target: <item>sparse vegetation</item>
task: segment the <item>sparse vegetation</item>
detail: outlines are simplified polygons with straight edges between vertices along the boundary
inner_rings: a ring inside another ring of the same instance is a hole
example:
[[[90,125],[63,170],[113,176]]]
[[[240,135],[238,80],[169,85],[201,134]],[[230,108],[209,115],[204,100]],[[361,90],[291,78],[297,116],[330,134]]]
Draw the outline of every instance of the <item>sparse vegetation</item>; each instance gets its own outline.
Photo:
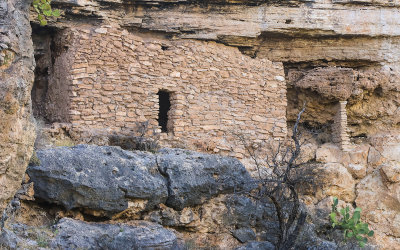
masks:
[[[37,18],[41,26],[42,25],[43,26],[47,24],[47,17],[59,17],[60,15],[60,10],[57,9],[53,10],[51,6],[51,0],[33,0],[32,5],[37,14]]]
[[[361,208],[356,207],[351,217],[349,205],[344,208],[338,210],[337,205],[338,207],[338,198],[334,197],[333,199],[332,210],[329,216],[332,223],[332,228],[336,228],[344,231],[343,232],[345,241],[351,239],[355,239],[358,243],[360,247],[364,247],[368,240],[366,236],[371,237],[374,235],[374,231],[369,230],[369,224],[361,222],[360,217],[361,219]]]
[[[301,134],[299,131],[299,127],[301,116],[305,111],[305,105],[298,115],[294,125],[291,140],[284,142],[279,141],[277,146],[272,146],[267,150],[268,152],[265,160],[260,159],[257,154],[257,150],[251,146],[242,137],[242,141],[246,149],[253,160],[257,168],[259,177],[256,184],[259,187],[249,195],[258,201],[272,202],[277,217],[279,230],[276,245],[276,249],[290,249],[294,247],[297,238],[306,222],[307,212],[300,207],[300,201],[298,191],[298,187],[305,184],[315,186],[312,171],[306,168],[301,167],[305,164],[299,160],[302,145],[305,143],[300,141]]]
[[[37,239],[36,240],[38,246],[42,248],[45,248],[49,246],[49,241],[48,243],[49,239],[46,236],[42,235],[38,235]]]

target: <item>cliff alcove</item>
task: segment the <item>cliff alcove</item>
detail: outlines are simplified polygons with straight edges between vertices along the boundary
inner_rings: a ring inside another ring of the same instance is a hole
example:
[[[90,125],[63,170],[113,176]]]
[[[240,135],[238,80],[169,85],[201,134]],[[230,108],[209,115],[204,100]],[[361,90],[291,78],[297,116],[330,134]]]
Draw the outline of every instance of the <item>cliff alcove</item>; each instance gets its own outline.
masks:
[[[52,6],[61,10],[63,16],[41,28],[31,11],[32,36],[28,29],[27,6],[17,5],[17,12],[9,12],[12,0],[0,4],[1,24],[6,23],[7,32],[0,26],[0,62],[8,61],[1,66],[1,140],[4,151],[0,156],[0,198],[2,211],[18,187],[33,146],[33,128],[30,118],[31,108],[37,124],[36,151],[21,189],[9,207],[15,215],[2,239],[11,245],[18,241],[25,244],[24,233],[32,229],[35,233],[34,246],[40,245],[42,234],[48,238],[46,247],[68,248],[73,242],[60,240],[70,235],[84,249],[90,241],[93,248],[108,247],[118,249],[121,245],[168,248],[182,246],[180,241],[225,249],[272,249],[278,243],[276,218],[269,201],[260,206],[248,197],[236,196],[236,187],[251,187],[252,179],[257,177],[254,160],[238,135],[242,136],[263,158],[270,153],[268,146],[289,139],[298,114],[306,102],[306,111],[302,116],[300,130],[309,140],[303,143],[300,158],[313,172],[320,185],[317,190],[300,192],[302,208],[309,210],[308,224],[296,243],[298,247],[324,249],[352,247],[341,243],[336,236],[330,236],[328,215],[333,196],[342,200],[341,206],[361,207],[364,219],[376,233],[369,240],[371,249],[397,249],[400,245],[400,170],[400,38],[399,3],[379,1],[232,1],[126,1],[104,0],[99,1],[53,0]],[[137,243],[125,239],[139,237],[148,230],[157,232],[158,241],[151,237]],[[59,237],[49,230],[47,217],[61,219],[55,226],[61,233]],[[150,152],[129,151],[107,145],[133,149],[151,142]],[[76,226],[87,232],[88,238],[77,237]],[[29,215],[38,219],[38,225],[29,224]],[[36,231],[40,222],[48,227]],[[103,236],[114,241],[101,241]],[[33,56],[37,65],[33,69]],[[186,149],[161,149],[167,147]]]

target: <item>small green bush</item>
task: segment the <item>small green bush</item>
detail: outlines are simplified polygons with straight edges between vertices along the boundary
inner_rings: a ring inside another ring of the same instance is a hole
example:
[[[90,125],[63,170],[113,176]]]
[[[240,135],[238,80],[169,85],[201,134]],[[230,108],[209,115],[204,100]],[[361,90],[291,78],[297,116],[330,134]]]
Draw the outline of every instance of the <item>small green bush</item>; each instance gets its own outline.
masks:
[[[332,227],[340,229],[344,231],[344,237],[345,241],[349,239],[356,239],[360,247],[364,247],[368,240],[366,236],[370,237],[374,235],[374,231],[369,230],[369,224],[361,222],[360,217],[361,219],[361,208],[357,207],[354,211],[352,217],[350,214],[350,210],[347,205],[345,209],[343,208],[339,210],[337,207],[339,199],[335,197],[333,199],[332,210],[329,216],[332,223]]]
[[[40,235],[39,235],[36,240],[38,247],[43,248],[47,248],[49,245],[49,240],[46,236]]]
[[[56,9],[57,10],[52,10],[51,5],[51,0],[33,0],[33,1],[32,5],[36,12],[39,23],[43,26],[47,24],[47,20],[46,17],[59,17],[60,15],[60,10]]]

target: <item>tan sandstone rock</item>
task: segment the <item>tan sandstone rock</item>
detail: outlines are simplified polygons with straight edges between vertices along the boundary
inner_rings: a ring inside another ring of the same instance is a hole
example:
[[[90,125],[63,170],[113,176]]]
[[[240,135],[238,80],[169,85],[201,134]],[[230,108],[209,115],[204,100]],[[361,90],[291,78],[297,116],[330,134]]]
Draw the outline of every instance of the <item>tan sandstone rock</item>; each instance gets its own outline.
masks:
[[[316,169],[317,183],[323,183],[322,187],[317,191],[316,195],[319,200],[327,196],[333,196],[337,197],[341,200],[348,202],[354,201],[355,197],[355,182],[352,176],[346,168],[342,164],[336,163],[328,163],[320,166]]]
[[[341,160],[342,156],[342,153],[340,149],[337,145],[329,143],[325,144],[324,144],[316,150],[316,161],[324,163],[337,163],[343,161]]]
[[[391,184],[384,181],[377,170],[362,180],[357,186],[357,192],[356,205],[362,209],[362,214],[371,227],[375,232],[375,240],[382,249],[399,249],[400,245],[400,183]]]
[[[366,171],[367,169],[365,165],[359,164],[349,164],[347,167],[348,171],[352,174],[353,177],[357,179],[361,179],[365,177],[366,175]]]
[[[383,175],[383,179],[384,178],[390,182],[396,183],[400,182],[400,164],[399,162],[391,161],[392,162],[385,163],[381,165],[381,174]]]
[[[0,2],[0,54],[5,55],[5,57],[0,56],[0,148],[0,213],[5,208],[8,202],[19,188],[27,165],[32,153],[34,138],[34,127],[32,123],[30,93],[33,81],[34,60],[33,55],[33,50],[31,38],[31,29],[28,17],[28,12],[31,1],[19,1],[8,0]]]

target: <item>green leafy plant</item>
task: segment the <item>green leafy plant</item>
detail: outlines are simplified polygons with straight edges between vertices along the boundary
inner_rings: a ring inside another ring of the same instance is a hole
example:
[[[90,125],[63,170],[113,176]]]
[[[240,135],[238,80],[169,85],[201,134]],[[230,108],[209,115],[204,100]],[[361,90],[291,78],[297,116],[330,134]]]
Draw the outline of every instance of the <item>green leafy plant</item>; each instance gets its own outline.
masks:
[[[36,240],[38,247],[45,248],[47,248],[49,245],[48,238],[45,236],[41,235],[39,236],[38,236]]]
[[[366,236],[370,237],[374,235],[374,231],[369,230],[369,224],[365,223],[360,220],[361,216],[361,208],[355,208],[352,216],[351,216],[349,207],[343,208],[339,210],[337,209],[339,199],[335,197],[333,199],[332,210],[329,216],[332,223],[332,227],[340,229],[344,231],[344,235],[345,241],[352,238],[356,239],[360,247],[364,247],[368,240]]]
[[[33,0],[33,1],[32,5],[36,12],[39,23],[43,26],[47,24],[47,17],[59,17],[60,15],[60,10],[57,9],[53,10],[52,11],[51,4],[51,0]]]

